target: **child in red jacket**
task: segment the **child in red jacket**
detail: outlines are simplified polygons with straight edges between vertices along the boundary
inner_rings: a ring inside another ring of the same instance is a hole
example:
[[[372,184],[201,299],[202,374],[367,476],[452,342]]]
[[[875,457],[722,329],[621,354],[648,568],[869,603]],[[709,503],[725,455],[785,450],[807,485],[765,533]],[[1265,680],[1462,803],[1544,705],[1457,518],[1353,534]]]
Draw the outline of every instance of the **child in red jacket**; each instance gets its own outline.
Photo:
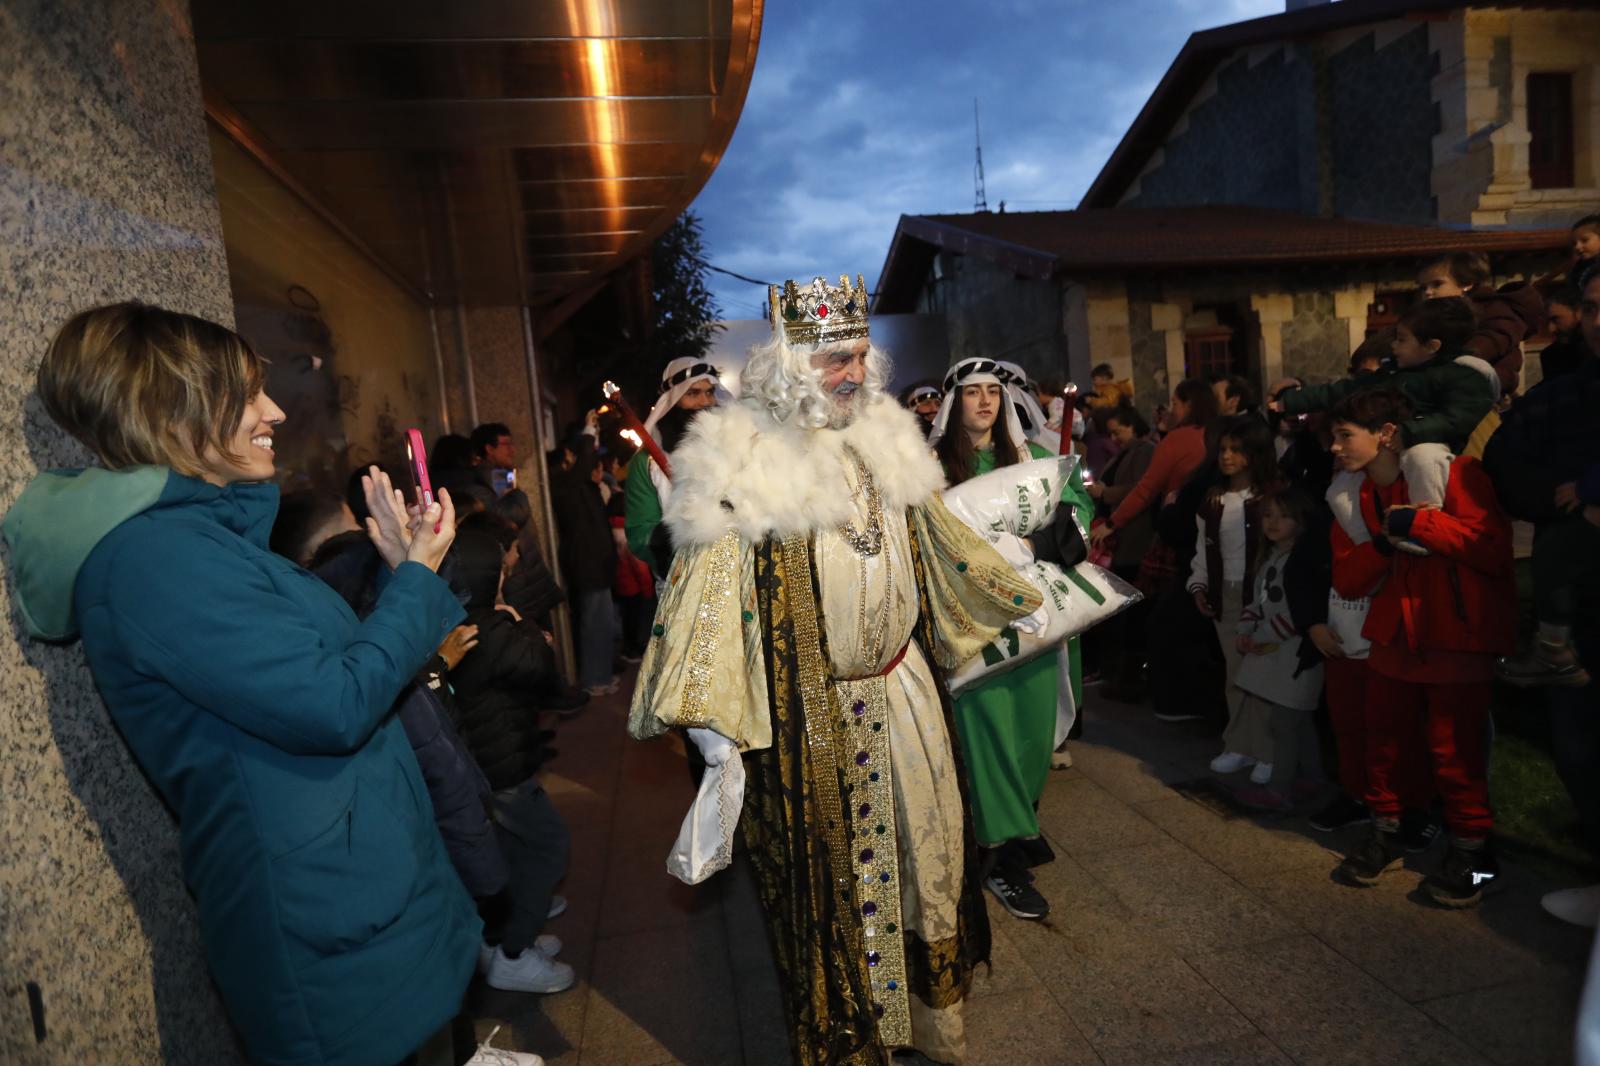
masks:
[[[1412,414],[1408,400],[1398,392],[1379,388],[1350,396],[1334,409],[1334,454],[1343,469],[1364,471],[1360,509],[1374,537],[1356,550],[1388,557],[1385,577],[1374,594],[1362,635],[1370,641],[1367,734],[1367,804],[1374,818],[1374,833],[1336,872],[1346,882],[1369,886],[1404,857],[1398,832],[1401,803],[1395,787],[1395,772],[1407,756],[1406,739],[1420,723],[1435,788],[1442,801],[1451,844],[1440,870],[1422,881],[1423,894],[1445,907],[1474,906],[1499,869],[1487,843],[1493,824],[1487,789],[1489,693],[1496,658],[1514,646],[1516,607],[1510,525],[1479,462],[1464,456],[1451,465],[1442,508],[1412,506],[1399,462],[1398,428]],[[1430,549],[1427,557],[1395,552],[1393,547],[1408,537]]]

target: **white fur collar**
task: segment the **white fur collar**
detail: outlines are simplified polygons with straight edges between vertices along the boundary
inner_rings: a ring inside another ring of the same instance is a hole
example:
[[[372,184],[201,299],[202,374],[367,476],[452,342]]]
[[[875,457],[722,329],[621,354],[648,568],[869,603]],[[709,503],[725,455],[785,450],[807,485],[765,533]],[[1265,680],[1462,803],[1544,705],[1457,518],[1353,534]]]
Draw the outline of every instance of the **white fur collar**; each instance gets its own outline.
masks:
[[[944,474],[910,413],[888,398],[866,408],[845,430],[810,430],[775,422],[765,411],[743,401],[704,411],[693,420],[683,442],[672,454],[673,490],[663,515],[678,546],[713,544],[731,527],[752,542],[836,525],[853,519],[851,496],[846,487],[844,445],[849,443],[870,467],[887,508],[898,510],[921,503],[945,485]]]

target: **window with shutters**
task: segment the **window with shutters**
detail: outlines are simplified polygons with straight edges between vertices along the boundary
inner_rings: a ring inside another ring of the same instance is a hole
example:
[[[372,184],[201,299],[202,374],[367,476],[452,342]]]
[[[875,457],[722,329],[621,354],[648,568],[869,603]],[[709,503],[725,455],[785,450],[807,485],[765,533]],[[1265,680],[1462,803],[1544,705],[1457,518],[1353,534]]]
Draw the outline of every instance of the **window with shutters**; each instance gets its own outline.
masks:
[[[1538,72],[1528,74],[1526,84],[1526,106],[1530,136],[1529,151],[1529,167],[1531,183],[1534,189],[1570,188],[1575,185],[1574,166],[1574,148],[1573,75],[1568,72]]]

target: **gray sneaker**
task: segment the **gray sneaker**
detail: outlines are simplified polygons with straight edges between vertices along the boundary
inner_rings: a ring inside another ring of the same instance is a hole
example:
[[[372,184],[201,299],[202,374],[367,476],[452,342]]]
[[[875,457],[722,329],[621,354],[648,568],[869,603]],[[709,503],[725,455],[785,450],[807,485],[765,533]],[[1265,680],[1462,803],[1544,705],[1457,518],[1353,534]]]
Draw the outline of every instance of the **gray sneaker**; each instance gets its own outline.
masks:
[[[536,947],[529,947],[514,958],[507,957],[501,948],[496,948],[485,977],[486,984],[500,990],[544,994],[559,992],[571,987],[575,982],[575,972],[570,965],[551,959]]]

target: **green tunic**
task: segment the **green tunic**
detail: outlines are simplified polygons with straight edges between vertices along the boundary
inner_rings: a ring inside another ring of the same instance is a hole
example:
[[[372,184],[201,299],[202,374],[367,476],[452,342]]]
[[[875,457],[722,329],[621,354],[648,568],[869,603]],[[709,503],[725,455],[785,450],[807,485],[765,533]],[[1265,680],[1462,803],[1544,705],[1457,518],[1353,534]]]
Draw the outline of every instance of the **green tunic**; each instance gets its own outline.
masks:
[[[1057,704],[1058,656],[1047,653],[963,692],[955,701],[954,716],[969,778],[974,828],[980,845],[991,846],[1013,839],[1038,837],[1040,831],[1035,808],[1049,773],[1054,742]],[[1062,491],[1062,502],[1075,507],[1080,523],[1086,527],[1094,510],[1077,469]],[[1082,685],[1079,640],[1075,636],[1069,643],[1072,688],[1077,705],[1081,706]],[[994,470],[993,451],[979,451],[974,477]],[[1047,458],[1052,453],[1030,443],[1032,458]]]
[[[654,557],[650,542],[663,517],[661,502],[650,472],[653,461],[646,449],[640,448],[630,460],[626,469],[623,493],[625,507],[624,530],[629,552],[649,565],[653,574],[663,573],[664,569]],[[671,563],[670,559],[660,563]]]

